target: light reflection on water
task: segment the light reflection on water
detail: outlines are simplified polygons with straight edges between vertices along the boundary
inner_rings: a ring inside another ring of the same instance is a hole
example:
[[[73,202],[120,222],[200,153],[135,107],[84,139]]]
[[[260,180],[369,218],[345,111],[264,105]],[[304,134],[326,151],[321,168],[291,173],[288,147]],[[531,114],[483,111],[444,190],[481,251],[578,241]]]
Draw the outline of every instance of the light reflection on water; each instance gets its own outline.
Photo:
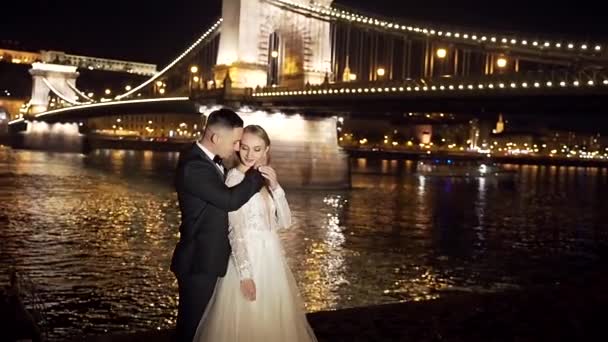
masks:
[[[416,176],[414,161],[353,160],[353,190],[341,191],[288,190],[288,196],[294,216],[295,227],[281,234],[289,261],[309,311],[314,311],[409,300],[422,300],[445,295],[451,290],[490,291],[554,282],[572,270],[588,264],[607,246],[608,196],[605,191],[608,176],[606,169],[544,166],[506,166],[518,172],[514,183],[485,179],[432,178]],[[83,334],[172,327],[177,301],[176,283],[168,268],[171,254],[176,241],[179,221],[176,198],[171,185],[177,153],[168,153],[102,150],[88,156],[0,149],[0,263],[5,270],[11,263],[33,279],[46,303],[54,339]]]

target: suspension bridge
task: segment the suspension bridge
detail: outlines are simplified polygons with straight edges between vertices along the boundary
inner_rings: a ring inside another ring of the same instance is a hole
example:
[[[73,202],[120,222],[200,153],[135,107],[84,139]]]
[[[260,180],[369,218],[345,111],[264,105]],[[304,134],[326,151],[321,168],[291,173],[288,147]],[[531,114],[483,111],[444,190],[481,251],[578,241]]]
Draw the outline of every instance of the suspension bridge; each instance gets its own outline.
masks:
[[[458,112],[518,110],[531,111],[600,111],[603,100],[608,92],[608,52],[602,43],[566,37],[543,37],[536,34],[494,32],[480,28],[449,27],[440,23],[421,23],[383,17],[333,6],[331,0],[223,0],[221,17],[166,66],[138,85],[110,99],[99,101],[89,98],[74,85],[74,65],[46,63],[33,64],[32,74],[34,83],[32,99],[45,99],[38,92],[49,92],[64,101],[52,109],[41,100],[8,124],[15,131],[24,131],[31,122],[59,123],[86,126],[88,120],[107,116],[163,113],[201,115],[218,105],[231,106],[251,117],[264,117],[267,125],[276,124],[279,140],[292,141],[293,151],[307,151],[303,158],[308,160],[318,149],[309,146],[333,146],[326,158],[344,159],[336,143],[335,116],[342,113],[425,110]],[[327,165],[318,175],[310,176],[320,168],[306,163],[309,180],[330,174],[335,169]],[[284,122],[292,122],[294,131],[306,127],[306,134],[286,134],[280,130]],[[339,176],[332,181],[338,183],[345,178],[340,171]]]

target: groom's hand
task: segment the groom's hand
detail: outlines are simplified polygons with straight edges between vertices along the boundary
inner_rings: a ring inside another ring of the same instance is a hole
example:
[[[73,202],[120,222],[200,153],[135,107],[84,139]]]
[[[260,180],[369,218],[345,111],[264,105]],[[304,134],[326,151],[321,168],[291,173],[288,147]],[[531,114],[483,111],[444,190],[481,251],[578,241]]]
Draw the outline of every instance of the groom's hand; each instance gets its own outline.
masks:
[[[255,282],[251,279],[242,279],[240,283],[241,291],[245,297],[246,298],[251,301],[255,301],[256,299],[256,289]]]

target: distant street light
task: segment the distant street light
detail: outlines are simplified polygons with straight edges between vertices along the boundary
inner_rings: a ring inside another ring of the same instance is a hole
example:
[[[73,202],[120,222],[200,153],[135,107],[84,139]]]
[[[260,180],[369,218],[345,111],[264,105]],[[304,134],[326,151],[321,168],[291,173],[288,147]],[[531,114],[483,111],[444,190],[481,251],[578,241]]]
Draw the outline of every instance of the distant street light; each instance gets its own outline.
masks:
[[[198,70],[198,66],[191,66],[190,71],[190,72],[194,74],[198,72],[199,68]]]
[[[445,58],[447,55],[447,50],[443,48],[440,48],[436,50],[436,56],[441,59]]]
[[[507,63],[507,59],[503,57],[497,59],[496,64],[499,68],[503,68],[506,67]]]
[[[376,72],[378,76],[382,77],[383,76],[384,76],[386,71],[385,70],[385,69],[381,67],[379,68],[378,68]]]

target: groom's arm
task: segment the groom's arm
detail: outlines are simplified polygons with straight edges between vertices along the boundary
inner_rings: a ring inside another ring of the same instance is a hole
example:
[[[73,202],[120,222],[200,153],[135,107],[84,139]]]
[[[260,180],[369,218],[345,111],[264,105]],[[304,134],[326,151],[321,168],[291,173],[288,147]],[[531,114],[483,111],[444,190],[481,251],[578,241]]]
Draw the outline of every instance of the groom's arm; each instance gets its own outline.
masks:
[[[226,186],[218,177],[213,165],[205,162],[191,162],[184,165],[181,190],[210,203],[215,206],[228,212],[237,210],[243,205],[256,193],[260,190],[264,183],[264,179],[257,170],[250,169],[241,183],[233,187]]]

